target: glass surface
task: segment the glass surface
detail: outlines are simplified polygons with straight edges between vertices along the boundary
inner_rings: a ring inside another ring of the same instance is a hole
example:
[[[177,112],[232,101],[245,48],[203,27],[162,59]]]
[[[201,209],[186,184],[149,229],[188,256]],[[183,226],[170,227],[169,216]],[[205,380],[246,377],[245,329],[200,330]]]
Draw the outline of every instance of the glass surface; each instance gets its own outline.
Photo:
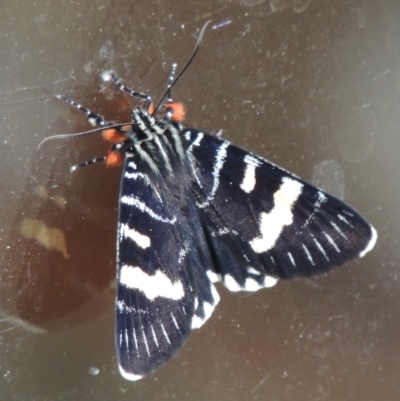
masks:
[[[397,400],[400,388],[398,377],[400,358],[399,208],[400,90],[400,5],[398,1],[303,0],[101,1],[2,1],[0,65],[1,74],[0,243],[0,399],[5,400],[210,400]],[[115,247],[119,172],[98,164],[70,173],[69,166],[106,153],[107,147],[98,135],[48,142],[38,151],[38,143],[52,134],[78,132],[89,128],[84,116],[53,96],[61,93],[114,120],[127,121],[129,102],[101,77],[112,68],[128,86],[158,98],[165,88],[165,78],[173,61],[182,66],[192,52],[199,30],[209,18],[213,22],[205,35],[199,54],[174,90],[174,98],[187,104],[187,124],[216,134],[221,129],[223,137],[262,156],[310,181],[316,175],[319,184],[340,194],[379,230],[377,247],[363,259],[356,260],[323,277],[278,283],[276,287],[254,293],[233,294],[218,286],[222,299],[212,318],[192,336],[176,358],[140,382],[127,382],[118,373],[114,347]]]

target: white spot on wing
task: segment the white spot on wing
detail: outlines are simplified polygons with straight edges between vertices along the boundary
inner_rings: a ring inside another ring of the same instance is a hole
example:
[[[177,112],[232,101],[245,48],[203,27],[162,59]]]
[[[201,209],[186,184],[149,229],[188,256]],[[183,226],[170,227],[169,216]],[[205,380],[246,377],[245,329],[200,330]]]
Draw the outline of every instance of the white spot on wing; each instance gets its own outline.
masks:
[[[247,267],[247,272],[251,274],[261,276],[261,273],[257,270],[252,267]]]
[[[336,244],[331,236],[325,232],[324,233],[324,234],[328,241],[334,248],[339,254],[340,252],[340,250]]]
[[[134,328],[133,333],[135,345],[135,348],[138,356],[139,358],[139,352],[137,340],[136,334],[136,330]]]
[[[124,178],[136,180],[139,178],[143,180],[146,184],[150,184],[149,183],[148,177],[144,174],[139,172],[125,172],[124,174]]]
[[[121,235],[126,238],[129,238],[134,241],[137,245],[143,249],[150,247],[151,243],[150,239],[147,235],[141,234],[137,231],[133,229],[129,228],[130,227],[126,224],[121,224],[120,227],[120,235]]]
[[[209,303],[205,302],[203,305],[205,317],[204,316],[204,321],[207,321],[212,314],[216,306]]]
[[[274,277],[266,275],[263,273],[250,266],[246,268],[248,273],[258,277],[262,281],[260,282],[254,279],[256,278],[251,277],[247,279],[246,280],[244,286],[244,290],[249,291],[255,291],[262,288],[268,288],[273,286],[277,283],[278,279]]]
[[[253,292],[263,288],[269,288],[274,286],[278,282],[277,278],[270,276],[263,276],[261,282],[257,281],[255,278],[251,277],[246,278],[243,286],[240,286],[238,282],[237,282],[232,275],[226,274],[223,279],[223,283],[227,289],[233,292],[246,291]],[[258,277],[260,274],[258,271]]]
[[[194,146],[199,146],[202,139],[203,139],[204,135],[203,133],[199,132],[196,137],[196,138],[189,147],[188,150],[191,151]],[[186,139],[190,140],[190,137]]]
[[[327,197],[322,191],[318,191],[318,199],[320,203],[321,204],[327,201]],[[321,206],[320,204],[319,207]]]
[[[214,307],[219,303],[220,299],[219,293],[218,292],[214,286],[213,284],[211,287],[211,290],[213,298],[213,305]]]
[[[342,237],[348,241],[349,241],[347,237],[334,222],[330,222],[330,223],[334,228]]]
[[[327,200],[328,199],[326,195],[321,191],[318,191],[317,196],[318,198],[314,206],[314,208],[312,212],[307,219],[303,225],[302,228],[306,227],[314,218],[317,213],[318,215],[318,213],[322,206]]]
[[[125,335],[125,337],[126,347],[129,348],[129,337],[128,332],[126,329],[124,333]]]
[[[311,255],[311,254],[308,249],[303,243],[302,245],[303,249],[306,254],[307,258],[314,267],[315,265],[315,263]]]
[[[192,330],[200,328],[204,323],[205,321],[204,319],[200,317],[195,314],[194,314],[192,318],[191,324],[191,328]]]
[[[247,267],[247,272],[257,277],[260,280],[257,280],[253,277],[249,277],[246,279],[242,290],[252,292],[254,292],[260,289],[264,288],[268,288],[273,286],[277,283],[278,279],[270,276],[267,276],[262,273],[261,273],[252,267]]]
[[[120,374],[126,379],[131,381],[135,381],[139,380],[144,377],[143,376],[134,374],[129,372],[125,371],[121,365],[119,365]]]
[[[209,279],[212,283],[220,282],[221,280],[221,275],[216,273],[215,272],[211,270],[207,270],[206,273]]]
[[[296,266],[295,261],[292,254],[289,252],[287,253],[290,260],[293,266]]]
[[[133,169],[137,169],[137,165],[136,164],[134,161],[130,160],[128,164],[128,167]]]
[[[204,314],[204,316],[199,316],[195,313],[193,316],[191,324],[191,328],[193,329],[197,329],[199,328],[209,319],[213,312],[220,299],[219,295],[217,291],[213,285],[210,287],[212,293],[213,299],[212,303],[204,302],[203,302],[201,306],[202,306]]]
[[[150,353],[147,340],[146,336],[142,327],[142,337],[144,341],[145,346],[147,355],[149,356],[147,357],[150,357]]]
[[[281,233],[284,227],[290,225],[293,221],[292,207],[301,194],[303,186],[301,183],[292,179],[285,177],[279,189],[274,193],[274,207],[269,213],[263,212],[260,213],[259,223],[261,236],[254,238],[250,243],[253,249],[257,253],[263,253],[273,248]]]
[[[177,328],[178,332],[182,332],[181,331],[177,322],[174,315],[171,313],[170,314],[170,315],[176,328]]]
[[[242,291],[243,289],[237,282],[234,278],[234,277],[228,274],[227,274],[223,276],[223,283],[227,289],[233,292],[235,292]]]
[[[187,254],[187,249],[181,249],[179,252],[178,260],[178,264],[181,264],[182,262],[185,258]]]
[[[359,256],[362,257],[371,250],[373,249],[377,240],[378,235],[376,230],[371,225],[371,238],[364,250],[359,253]]]
[[[338,217],[338,219],[342,221],[352,228],[354,228],[352,224],[342,215],[339,214]]]
[[[278,282],[278,278],[270,276],[265,276],[264,279],[264,288],[269,288],[274,286]]]
[[[118,312],[122,312],[125,311],[126,307],[125,302],[121,300],[118,300],[116,305],[118,310],[120,311]]]
[[[243,180],[240,186],[245,193],[250,193],[254,188],[256,184],[256,179],[255,174],[256,168],[260,165],[260,161],[258,160],[254,157],[249,154],[245,156],[244,161],[246,164]]]
[[[189,146],[187,151],[188,155],[192,156],[192,151],[194,146],[199,146],[202,139],[203,139],[204,135],[203,133],[199,132],[197,135],[195,140]],[[193,174],[199,187],[202,188],[202,183],[200,179],[198,178],[195,165],[194,164],[193,159],[194,158],[190,157],[190,161],[192,169]],[[190,133],[188,132],[187,131],[185,135],[187,140],[190,140]]]
[[[251,278],[247,278],[245,281],[244,286],[244,288],[243,288],[245,291],[254,292],[264,287],[263,283],[260,283],[255,280],[256,279]]]
[[[160,348],[158,342],[155,331],[153,325],[151,325],[151,329],[154,341],[156,345],[157,349],[159,349]]]
[[[231,143],[224,141],[218,150],[214,164],[212,173],[213,177],[213,185],[209,195],[207,197],[206,201],[201,204],[198,204],[198,207],[203,208],[209,205],[209,203],[214,197],[219,186],[220,174],[224,164],[227,154],[227,149]]]
[[[162,322],[160,322],[160,326],[163,334],[167,341],[170,346],[171,344],[171,342],[168,335]]]
[[[171,219],[166,218],[157,214],[151,209],[146,206],[145,203],[138,199],[137,197],[133,196],[126,196],[126,195],[121,198],[121,202],[124,204],[138,208],[141,211],[148,214],[148,215],[156,220],[166,223],[172,224],[173,225],[176,221],[176,216]]]
[[[321,244],[320,244],[316,238],[312,237],[314,242],[317,246],[320,251],[324,256],[327,261],[329,261],[329,258],[326,253],[324,249]]]
[[[149,275],[142,270],[142,268],[123,265],[120,272],[120,283],[128,288],[140,290],[149,300],[153,300],[158,297],[161,297],[169,299],[178,300],[182,299],[184,295],[184,290],[181,281],[172,282],[164,273],[159,270],[158,269],[154,275]]]

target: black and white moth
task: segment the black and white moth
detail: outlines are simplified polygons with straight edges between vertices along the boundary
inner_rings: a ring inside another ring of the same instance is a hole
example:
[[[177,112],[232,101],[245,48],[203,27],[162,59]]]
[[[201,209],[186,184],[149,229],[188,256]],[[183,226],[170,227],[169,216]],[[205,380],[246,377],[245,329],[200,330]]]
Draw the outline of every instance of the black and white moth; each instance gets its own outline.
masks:
[[[60,98],[86,113],[89,122],[102,130],[103,137],[112,143],[108,156],[81,164],[104,160],[109,165],[123,165],[119,201],[117,252],[116,344],[120,372],[127,380],[138,380],[170,359],[183,345],[192,329],[201,327],[211,315],[220,298],[213,284],[221,281],[230,291],[253,291],[275,285],[279,278],[287,279],[321,274],[358,256],[362,257],[373,248],[377,238],[376,231],[357,212],[341,201],[307,183],[291,173],[252,153],[242,149],[219,137],[200,130],[183,126],[184,107],[171,101],[171,89],[193,58],[198,48],[200,38],[192,57],[174,81],[175,66],[170,76],[167,92],[155,108],[148,95],[126,88],[115,75],[110,74],[118,87],[132,96],[144,100],[144,106],[131,111],[131,123],[112,124],[99,115],[66,98]],[[169,100],[162,106],[165,112],[159,118],[157,111],[165,95]]]

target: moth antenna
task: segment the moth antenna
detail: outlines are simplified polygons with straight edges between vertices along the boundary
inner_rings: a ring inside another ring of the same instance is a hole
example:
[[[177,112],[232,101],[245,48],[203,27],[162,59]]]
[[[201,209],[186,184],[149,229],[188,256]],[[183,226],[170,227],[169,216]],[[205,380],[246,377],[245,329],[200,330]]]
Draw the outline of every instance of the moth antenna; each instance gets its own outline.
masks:
[[[113,124],[101,127],[94,128],[94,129],[81,132],[77,133],[67,134],[57,134],[43,139],[38,145],[37,149],[39,150],[42,146],[43,144],[52,140],[61,139],[66,139],[93,134],[103,131],[107,129],[118,128],[129,125],[132,125],[132,121],[128,123],[123,123]]]
[[[187,69],[190,65],[195,57],[199,49],[202,40],[206,29],[207,27],[211,22],[211,20],[208,20],[203,26],[198,37],[194,50],[192,54],[186,64],[180,72],[173,81],[169,84],[167,89],[154,109],[152,115],[154,115],[160,107],[166,96],[170,96],[171,90],[176,84]]]

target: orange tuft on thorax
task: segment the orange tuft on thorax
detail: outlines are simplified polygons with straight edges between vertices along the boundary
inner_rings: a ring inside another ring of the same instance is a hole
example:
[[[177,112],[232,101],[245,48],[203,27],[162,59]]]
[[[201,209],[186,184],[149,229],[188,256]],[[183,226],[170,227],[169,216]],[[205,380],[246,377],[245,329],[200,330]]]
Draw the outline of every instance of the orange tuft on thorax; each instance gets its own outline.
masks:
[[[110,149],[107,155],[105,162],[107,167],[118,167],[122,166],[124,161],[124,157],[122,153],[121,152]]]
[[[102,135],[104,139],[105,140],[111,143],[118,143],[123,141],[127,139],[127,137],[119,132],[119,131],[113,128],[109,128],[111,129],[106,129],[102,131]]]
[[[165,104],[166,111],[168,112],[172,112],[171,119],[172,121],[179,122],[179,123],[183,121],[186,112],[184,104],[179,102],[170,102]]]
[[[155,107],[153,103],[150,103],[150,104],[147,111],[148,113],[148,114],[152,115],[154,112]]]

